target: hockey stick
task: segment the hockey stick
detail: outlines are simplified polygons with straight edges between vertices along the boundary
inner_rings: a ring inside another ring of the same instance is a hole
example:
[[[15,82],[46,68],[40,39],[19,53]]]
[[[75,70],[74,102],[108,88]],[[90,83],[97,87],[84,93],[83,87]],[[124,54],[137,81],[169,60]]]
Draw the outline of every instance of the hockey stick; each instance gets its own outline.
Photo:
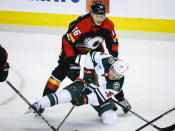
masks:
[[[172,125],[161,129],[163,130],[161,131],[171,131],[175,130],[175,124]]]
[[[45,122],[53,131],[58,131],[53,127],[55,126],[52,126],[48,120],[34,108],[31,104],[19,91],[7,80],[6,83],[19,95],[29,106],[30,107],[34,110],[34,112],[38,114]]]
[[[164,113],[152,120],[147,123],[139,128],[134,131],[139,131],[147,126],[152,123],[163,117],[174,110],[175,110],[175,107],[173,107],[173,108]],[[175,124],[173,125],[172,125],[168,127],[162,128],[162,130],[171,129],[169,128],[173,129],[174,128],[175,130]]]
[[[57,131],[58,131],[67,118],[73,110],[75,106],[74,104],[68,113],[62,121],[57,128]],[[78,64],[80,64],[81,56],[82,55],[79,55]]]
[[[58,131],[64,122],[70,114],[74,108],[76,106],[72,106],[72,107],[68,113],[59,125],[57,129],[56,130]]]
[[[121,107],[126,109],[129,110],[130,114],[131,113],[140,119],[146,122],[147,123],[149,123],[149,121],[144,118],[138,114],[131,110],[130,110],[126,107],[121,104],[117,101],[113,99],[111,100],[114,101],[117,105],[121,106]],[[151,126],[160,131],[162,131],[160,130],[162,129],[157,126],[151,123],[150,122],[150,127]]]

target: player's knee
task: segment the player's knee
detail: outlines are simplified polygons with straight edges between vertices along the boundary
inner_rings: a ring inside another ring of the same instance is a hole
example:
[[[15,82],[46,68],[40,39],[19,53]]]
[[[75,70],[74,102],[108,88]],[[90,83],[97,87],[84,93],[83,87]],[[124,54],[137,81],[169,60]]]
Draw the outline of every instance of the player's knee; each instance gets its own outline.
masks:
[[[60,104],[69,103],[72,99],[70,92],[67,90],[63,89],[59,91],[56,93],[58,100],[59,105]]]
[[[104,124],[111,125],[115,124],[117,120],[117,115],[114,110],[110,109],[111,110],[108,110],[102,113],[101,118]]]

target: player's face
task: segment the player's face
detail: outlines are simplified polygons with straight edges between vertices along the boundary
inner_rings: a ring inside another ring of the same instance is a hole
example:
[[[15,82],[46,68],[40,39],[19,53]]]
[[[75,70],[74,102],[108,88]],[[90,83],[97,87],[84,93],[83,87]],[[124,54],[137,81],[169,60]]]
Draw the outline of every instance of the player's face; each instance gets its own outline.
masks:
[[[97,26],[100,26],[104,20],[105,18],[105,13],[104,15],[94,14],[92,16],[94,24]]]
[[[109,73],[109,79],[112,80],[116,80],[120,78],[121,77],[116,70],[112,67],[109,69],[108,75]]]

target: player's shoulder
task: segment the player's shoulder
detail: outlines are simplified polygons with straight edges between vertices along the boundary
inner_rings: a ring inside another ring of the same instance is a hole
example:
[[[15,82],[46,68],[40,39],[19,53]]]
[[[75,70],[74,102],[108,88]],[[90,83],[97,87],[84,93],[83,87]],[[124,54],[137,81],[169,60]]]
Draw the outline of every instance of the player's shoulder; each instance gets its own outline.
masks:
[[[76,21],[76,25],[74,26],[77,26],[79,30],[81,30],[82,33],[87,32],[91,29],[91,24],[92,22],[90,13],[86,14],[82,16],[79,17]]]
[[[68,31],[69,33],[73,31],[72,30],[76,27],[78,27],[79,31],[80,29],[82,33],[85,32],[89,31],[90,28],[89,28],[91,24],[91,20],[90,15],[88,12],[87,14],[80,16],[75,20],[70,23],[69,26]]]
[[[90,13],[89,13],[79,16],[79,19],[82,20],[89,18],[90,18],[91,14],[90,16]]]
[[[87,24],[91,22],[91,17],[90,13],[87,13],[87,14],[81,16],[80,15],[76,21],[78,25],[79,23],[80,25],[83,24]]]
[[[104,28],[110,30],[114,30],[114,24],[107,16],[103,23],[102,28]]]

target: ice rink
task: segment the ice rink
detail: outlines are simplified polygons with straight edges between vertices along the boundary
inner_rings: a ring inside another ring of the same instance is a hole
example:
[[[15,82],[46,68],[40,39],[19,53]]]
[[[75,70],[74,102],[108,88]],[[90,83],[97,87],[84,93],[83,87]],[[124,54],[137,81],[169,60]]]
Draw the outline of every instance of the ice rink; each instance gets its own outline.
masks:
[[[119,57],[124,59],[129,62],[130,67],[127,73],[123,89],[124,89],[125,96],[129,101],[132,106],[132,110],[148,120],[151,120],[175,106],[175,38],[175,34],[161,33],[135,32],[127,31],[117,31],[119,41],[120,45],[119,50]],[[9,25],[0,25],[0,43],[8,52],[9,56],[8,61],[11,67],[8,79],[28,100],[32,103],[41,98],[45,85],[52,71],[57,65],[58,56],[61,45],[61,36],[67,31],[63,28],[40,27]],[[0,84],[0,131],[52,131],[43,120],[35,117],[33,114],[24,114],[28,107],[28,106],[5,82]],[[97,114],[90,105],[85,105],[80,107],[75,107],[73,111],[60,129],[60,131],[72,131],[76,130],[81,131],[133,131],[144,124],[145,122],[130,114],[124,115],[120,106],[116,113],[118,120],[114,126],[103,125],[100,120]],[[57,127],[66,115],[72,106],[70,103],[53,107],[46,110],[43,115],[53,126]],[[175,123],[175,110],[154,123],[156,125],[160,127],[164,127]],[[156,131],[156,129],[148,125],[143,131]],[[61,86],[61,88],[70,83],[70,79],[65,79]],[[81,62],[83,66],[83,60]]]

